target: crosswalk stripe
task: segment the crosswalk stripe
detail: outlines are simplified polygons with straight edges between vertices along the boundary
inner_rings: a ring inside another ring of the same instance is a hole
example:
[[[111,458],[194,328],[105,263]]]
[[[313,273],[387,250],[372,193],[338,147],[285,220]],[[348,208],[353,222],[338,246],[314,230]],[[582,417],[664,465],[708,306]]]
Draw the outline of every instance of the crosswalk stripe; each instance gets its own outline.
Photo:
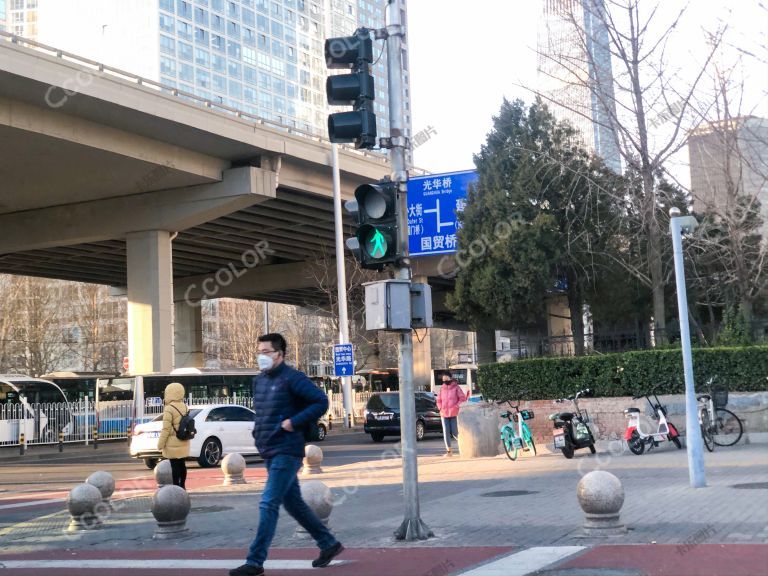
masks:
[[[243,564],[244,560],[226,559],[157,559],[153,560],[127,559],[116,559],[49,560],[0,560],[0,568],[13,569],[129,569],[175,570],[231,569]],[[264,569],[279,570],[307,570],[312,569],[311,560],[266,560]],[[335,560],[330,565],[342,565],[349,561]]]
[[[467,572],[462,573],[462,576],[524,576],[547,566],[562,559],[585,549],[583,546],[561,546],[559,547],[534,547],[504,557]]]

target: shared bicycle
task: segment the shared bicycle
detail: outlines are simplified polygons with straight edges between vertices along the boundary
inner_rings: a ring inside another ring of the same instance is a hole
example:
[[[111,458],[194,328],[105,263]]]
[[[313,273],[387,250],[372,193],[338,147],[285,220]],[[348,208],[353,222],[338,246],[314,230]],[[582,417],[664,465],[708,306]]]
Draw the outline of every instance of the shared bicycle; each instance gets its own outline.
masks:
[[[708,451],[713,452],[715,445],[725,447],[735,445],[741,438],[743,434],[743,426],[741,420],[732,412],[724,407],[728,404],[728,389],[726,385],[714,385],[715,376],[706,381],[711,393],[697,396],[699,410],[698,415],[704,444]]]
[[[517,404],[513,405],[511,401],[505,401],[515,412],[508,410],[501,413],[500,417],[507,418],[508,422],[503,425],[500,431],[501,439],[507,455],[510,460],[516,460],[520,450],[528,452],[535,456],[536,454],[536,449],[533,437],[526,421],[534,418],[534,414],[533,410],[519,410],[520,400],[518,400]],[[517,423],[517,430],[514,424]],[[498,402],[499,405],[504,402]]]

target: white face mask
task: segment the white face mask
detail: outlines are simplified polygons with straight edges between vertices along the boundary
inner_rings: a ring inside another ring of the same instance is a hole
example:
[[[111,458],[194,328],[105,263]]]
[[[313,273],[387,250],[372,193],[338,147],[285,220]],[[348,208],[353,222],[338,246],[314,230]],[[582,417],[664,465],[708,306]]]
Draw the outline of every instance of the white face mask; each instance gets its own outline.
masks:
[[[263,371],[268,371],[273,367],[274,363],[273,358],[269,355],[263,354],[259,354],[257,358],[258,367]]]

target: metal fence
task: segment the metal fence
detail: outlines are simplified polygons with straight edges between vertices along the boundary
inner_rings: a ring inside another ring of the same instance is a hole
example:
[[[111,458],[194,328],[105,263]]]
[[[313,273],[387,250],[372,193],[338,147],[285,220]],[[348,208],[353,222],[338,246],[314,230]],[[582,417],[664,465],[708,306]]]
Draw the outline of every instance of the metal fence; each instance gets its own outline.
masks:
[[[0,405],[0,446],[37,445],[63,443],[91,443],[95,441],[125,439],[130,433],[135,416],[133,407],[125,402],[101,402],[97,413],[95,404],[91,399],[71,403],[11,404]],[[186,398],[188,406],[197,406],[209,404],[232,404],[252,408],[252,397],[243,396],[239,397]],[[343,394],[330,392],[328,416],[337,421],[344,417]],[[144,421],[150,420],[163,413],[163,403],[148,402],[145,406]],[[355,393],[355,415],[360,418],[371,393]]]

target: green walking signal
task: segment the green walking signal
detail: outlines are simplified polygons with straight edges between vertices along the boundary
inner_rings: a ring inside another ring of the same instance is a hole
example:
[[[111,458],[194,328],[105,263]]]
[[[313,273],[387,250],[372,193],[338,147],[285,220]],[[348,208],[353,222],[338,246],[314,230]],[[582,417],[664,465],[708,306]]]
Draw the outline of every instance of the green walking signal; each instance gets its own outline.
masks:
[[[397,186],[388,179],[374,184],[365,184],[358,187],[355,192],[355,200],[346,203],[344,208],[356,216],[358,227],[354,237],[347,239],[346,243],[348,248],[353,251],[364,269],[382,270],[387,264],[395,264],[401,256],[398,244],[397,201]]]

